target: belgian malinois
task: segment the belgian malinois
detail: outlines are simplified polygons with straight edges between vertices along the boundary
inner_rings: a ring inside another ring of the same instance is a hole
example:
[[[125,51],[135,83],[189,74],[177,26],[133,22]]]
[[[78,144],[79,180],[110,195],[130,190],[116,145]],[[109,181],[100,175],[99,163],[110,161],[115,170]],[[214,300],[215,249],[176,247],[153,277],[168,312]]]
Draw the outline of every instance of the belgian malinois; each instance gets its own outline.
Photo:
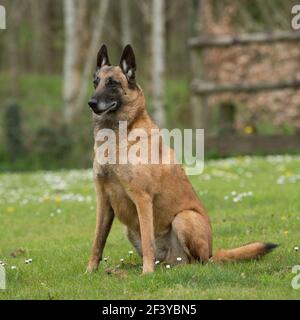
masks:
[[[97,211],[96,228],[91,257],[87,269],[87,273],[96,270],[102,258],[103,250],[115,216],[126,226],[128,238],[143,259],[143,273],[154,272],[155,260],[175,264],[180,256],[180,263],[217,261],[219,262],[259,258],[277,246],[270,243],[255,242],[233,249],[224,249],[217,251],[213,256],[212,249],[212,232],[210,220],[180,164],[173,162],[169,164],[124,164],[120,163],[112,164],[100,164],[95,156],[93,167],[94,177],[97,199]],[[129,44],[124,48],[119,66],[110,66],[106,45],[102,45],[97,57],[97,65],[93,82],[95,90],[93,95],[88,104],[93,111],[95,143],[95,152],[101,144],[96,138],[100,129],[108,128],[117,132],[119,121],[127,121],[128,127],[128,134],[134,129],[139,128],[144,130],[150,136],[151,129],[157,128],[147,112],[144,94],[141,88],[137,83],[135,77],[136,67],[135,56],[132,48]],[[117,154],[122,142],[118,139],[116,144]]]

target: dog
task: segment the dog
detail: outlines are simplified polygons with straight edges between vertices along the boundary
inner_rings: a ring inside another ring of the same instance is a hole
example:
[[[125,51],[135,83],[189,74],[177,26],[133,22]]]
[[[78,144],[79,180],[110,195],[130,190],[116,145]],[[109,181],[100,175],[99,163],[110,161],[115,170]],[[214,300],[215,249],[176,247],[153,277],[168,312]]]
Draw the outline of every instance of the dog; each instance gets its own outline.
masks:
[[[221,262],[252,259],[257,259],[274,249],[277,245],[270,243],[255,242],[233,249],[221,249],[213,255],[212,248],[212,229],[210,220],[203,206],[198,198],[181,165],[172,160],[169,164],[160,163],[156,164],[137,164],[125,163],[107,164],[99,163],[99,158],[95,156],[93,169],[97,203],[96,216],[96,227],[92,252],[86,272],[96,271],[102,258],[103,250],[115,216],[126,226],[127,236],[129,240],[143,259],[143,273],[149,273],[154,271],[155,261],[170,263],[177,263],[180,256],[180,263],[205,262]],[[118,67],[110,64],[106,46],[104,44],[97,54],[97,65],[93,81],[95,91],[88,103],[93,112],[94,131],[95,143],[94,150],[96,155],[97,150],[104,142],[97,139],[97,133],[104,129],[108,129],[118,134],[120,121],[127,121],[127,136],[122,138],[126,140],[129,134],[135,129],[143,129],[151,139],[151,129],[158,129],[147,112],[145,98],[142,90],[136,81],[136,59],[132,48],[129,44],[124,48]],[[116,140],[116,152],[119,153],[123,142],[121,137]],[[158,149],[161,150],[162,141],[158,140]],[[169,149],[173,156],[173,150]]]

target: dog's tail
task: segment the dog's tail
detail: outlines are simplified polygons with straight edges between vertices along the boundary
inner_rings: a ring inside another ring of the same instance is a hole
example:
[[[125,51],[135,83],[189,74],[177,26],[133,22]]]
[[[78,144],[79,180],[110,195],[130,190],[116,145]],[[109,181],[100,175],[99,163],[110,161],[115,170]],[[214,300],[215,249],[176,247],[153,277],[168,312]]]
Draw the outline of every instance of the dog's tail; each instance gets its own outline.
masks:
[[[237,248],[231,249],[221,249],[216,252],[212,257],[210,260],[213,262],[228,262],[242,260],[248,260],[257,259],[263,256],[271,251],[279,245],[271,243],[254,242]]]

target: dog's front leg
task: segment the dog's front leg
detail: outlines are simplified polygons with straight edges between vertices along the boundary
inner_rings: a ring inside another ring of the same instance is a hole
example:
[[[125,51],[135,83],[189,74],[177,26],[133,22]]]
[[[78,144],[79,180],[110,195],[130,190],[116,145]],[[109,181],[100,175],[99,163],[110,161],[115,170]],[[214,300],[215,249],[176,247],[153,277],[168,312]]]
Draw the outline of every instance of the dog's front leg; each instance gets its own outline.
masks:
[[[136,206],[138,214],[140,229],[143,257],[143,274],[155,271],[154,270],[155,248],[154,234],[153,217],[153,211],[152,200],[150,196],[146,194],[136,194],[131,196]]]
[[[114,213],[111,207],[107,198],[102,189],[101,183],[97,180],[95,180],[96,194],[97,205],[96,214],[96,226],[94,239],[93,244],[92,254],[87,268],[87,273],[93,272],[93,271],[97,270],[99,263],[102,259],[102,256],[105,244],[113,222],[114,217]]]

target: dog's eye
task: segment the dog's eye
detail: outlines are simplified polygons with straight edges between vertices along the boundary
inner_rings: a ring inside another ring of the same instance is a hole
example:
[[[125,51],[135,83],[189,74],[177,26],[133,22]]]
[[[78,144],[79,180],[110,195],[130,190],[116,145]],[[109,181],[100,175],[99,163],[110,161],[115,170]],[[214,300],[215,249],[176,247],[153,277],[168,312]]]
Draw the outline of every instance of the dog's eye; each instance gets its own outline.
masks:
[[[100,81],[99,77],[98,77],[94,79],[93,82],[94,88],[96,89],[100,82]]]

